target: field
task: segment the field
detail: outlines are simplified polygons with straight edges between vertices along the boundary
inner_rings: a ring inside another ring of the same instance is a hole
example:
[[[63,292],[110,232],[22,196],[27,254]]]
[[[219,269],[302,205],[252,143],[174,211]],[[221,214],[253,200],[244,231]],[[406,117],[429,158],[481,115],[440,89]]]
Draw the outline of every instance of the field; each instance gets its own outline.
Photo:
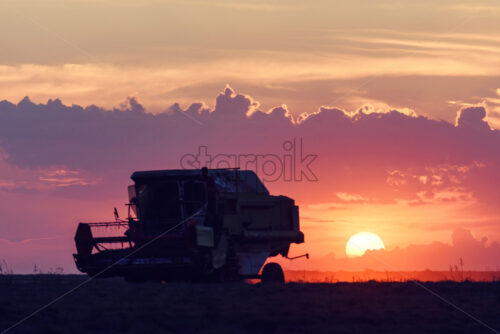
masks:
[[[62,298],[47,308],[7,332],[12,333],[219,333],[418,333],[426,332],[453,333],[494,333],[493,329],[500,330],[500,282],[458,282],[421,283],[423,287],[413,282],[319,283],[289,283],[283,286],[264,286],[260,284],[181,284],[127,283],[120,279],[103,279],[91,281]],[[0,333],[36,310],[84,281],[87,277],[75,275],[13,275],[3,278],[0,284]],[[430,290],[484,323],[482,325],[425,289]]]
[[[433,271],[429,270],[421,271],[376,271],[367,269],[363,271],[337,271],[333,272],[319,271],[299,271],[289,270],[285,272],[286,280],[296,282],[325,283],[350,282],[365,282],[373,280],[381,282],[401,282],[414,280],[419,281],[431,282],[448,281],[455,281],[460,282],[464,281],[485,282],[494,282],[499,280],[500,276],[500,272],[496,271]]]

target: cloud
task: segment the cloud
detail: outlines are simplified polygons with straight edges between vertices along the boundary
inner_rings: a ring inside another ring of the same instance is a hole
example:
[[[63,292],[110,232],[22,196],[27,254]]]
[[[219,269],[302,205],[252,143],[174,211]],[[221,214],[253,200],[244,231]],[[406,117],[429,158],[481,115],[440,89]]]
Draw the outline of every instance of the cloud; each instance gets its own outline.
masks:
[[[455,266],[461,269],[460,262],[462,262],[464,271],[477,270],[497,270],[500,263],[500,244],[496,242],[488,242],[486,237],[479,239],[473,236],[470,230],[460,228],[453,230],[451,237],[451,243],[434,241],[426,244],[412,244],[406,247],[387,250],[379,250],[367,251],[363,256],[356,258],[347,258],[342,254],[336,255],[332,253],[322,257],[313,258],[307,265],[308,270],[336,271],[340,270],[355,271],[369,269],[385,271],[436,270],[448,270],[451,266],[455,271]],[[292,269],[303,269],[292,264],[288,263],[287,268]],[[304,266],[303,262],[298,266]]]
[[[172,2],[185,5],[185,4],[189,4],[199,6],[219,7],[227,9],[242,10],[246,11],[251,10],[269,12],[280,12],[286,10],[291,10],[293,7],[289,5],[285,6],[276,4],[272,5],[268,3],[260,1],[247,1],[243,2],[237,1],[212,1],[208,2],[200,1],[190,1],[192,0],[184,1],[178,1],[173,0],[169,1]]]
[[[425,75],[420,64],[399,64],[383,75],[381,71],[391,62],[377,57],[349,60],[320,57],[305,60],[304,55],[297,56],[295,60],[286,60],[289,55],[275,54],[269,60],[257,55],[248,60],[248,55],[239,56],[237,61],[225,59],[218,54],[213,60],[168,68],[163,65],[151,68],[105,64],[71,64],[52,66],[30,64],[14,66],[0,66],[0,90],[3,98],[17,102],[27,94],[35,103],[44,103],[56,95],[66,103],[83,105],[96,104],[105,109],[112,109],[120,103],[125,95],[139,96],[141,103],[150,113],[160,113],[175,102],[187,107],[192,101],[204,100],[210,102],[227,81],[258,98],[264,111],[285,103],[293,115],[297,116],[303,112],[311,112],[322,105],[331,105],[351,111],[368,102],[377,109],[386,109],[390,106],[402,111],[406,108],[435,119],[454,121],[457,107],[444,102],[462,100],[467,103],[476,105],[491,94],[491,88],[496,87],[499,79],[490,69],[500,67],[495,65],[487,66],[489,75],[457,72],[453,69],[441,75],[433,68]],[[412,69],[419,68],[418,73],[402,73],[401,69]],[[434,68],[436,61],[434,56],[430,62]],[[500,129],[499,122],[491,125]],[[183,56],[190,51],[182,51]],[[283,89],[268,88],[277,86]],[[438,65],[443,70],[445,65]]]
[[[500,131],[490,129],[485,119],[486,111],[484,106],[470,107],[458,110],[456,125],[416,115],[415,111],[381,110],[365,105],[353,112],[333,107],[321,107],[317,111],[305,112],[295,119],[285,105],[272,108],[265,112],[259,109],[261,104],[248,95],[237,93],[228,85],[216,98],[214,109],[198,101],[183,108],[178,104],[174,104],[161,114],[148,114],[135,97],[130,97],[117,109],[104,109],[93,105],[85,107],[76,105],[66,106],[58,99],[50,100],[45,104],[35,104],[26,97],[17,104],[6,101],[0,102],[0,144],[6,164],[25,170],[45,170],[38,180],[48,182],[57,182],[60,186],[85,185],[96,182],[75,174],[92,173],[92,178],[105,180],[112,175],[127,176],[132,170],[152,168],[177,168],[183,154],[196,152],[200,144],[209,147],[213,153],[284,154],[282,147],[284,141],[301,138],[305,150],[319,156],[314,167],[321,181],[315,186],[318,192],[316,198],[324,197],[326,190],[335,185],[336,193],[355,194],[361,198],[383,201],[398,199],[419,200],[422,193],[450,191],[481,192],[479,173],[500,165],[500,157],[497,153],[500,141]],[[50,176],[57,169],[73,174]],[[471,175],[476,176],[476,184],[472,183]],[[339,196],[330,195],[333,201]]]
[[[63,265],[66,273],[72,273],[76,270],[69,266],[71,263],[71,254],[67,252],[66,247],[68,243],[62,236],[55,236],[53,237],[39,237],[27,238],[22,240],[16,241],[0,238],[0,261],[4,260],[8,266],[16,275],[21,273],[28,274],[33,273],[34,267],[37,267],[45,272],[49,271],[49,268],[54,268]],[[46,259],[53,259],[50,262]]]
[[[458,112],[456,122],[456,126],[460,128],[472,129],[481,130],[491,130],[487,122],[484,120],[486,116],[486,109],[482,106],[477,106],[475,107],[467,107],[462,109]]]
[[[5,243],[9,245],[17,245],[35,242],[40,241],[53,240],[61,237],[59,236],[54,236],[56,237],[52,237],[34,238],[28,238],[21,240],[17,241],[7,240],[9,239],[0,238],[0,243]]]

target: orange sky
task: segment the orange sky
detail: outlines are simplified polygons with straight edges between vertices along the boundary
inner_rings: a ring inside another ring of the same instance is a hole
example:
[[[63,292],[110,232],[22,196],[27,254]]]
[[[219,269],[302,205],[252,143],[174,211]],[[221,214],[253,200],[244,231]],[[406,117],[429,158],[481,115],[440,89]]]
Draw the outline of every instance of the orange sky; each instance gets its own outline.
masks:
[[[301,205],[301,220],[307,243],[293,248],[293,253],[310,252],[315,259],[308,266],[338,270],[346,267],[356,270],[369,266],[384,270],[385,262],[394,262],[400,270],[443,268],[467,254],[466,264],[475,269],[498,266],[500,233],[499,187],[500,109],[500,6],[494,1],[397,1],[353,1],[346,3],[319,1],[313,5],[297,1],[148,1],[82,0],[60,1],[7,0],[0,6],[0,101],[0,127],[0,209],[0,253],[16,270],[27,272],[35,263],[46,268],[62,265],[72,271],[73,235],[77,221],[111,218],[113,205],[122,208],[130,175],[135,169],[178,168],[182,154],[197,152],[199,145],[206,145],[213,154],[285,154],[281,145],[286,141],[303,139],[304,153],[318,155],[312,166],[318,182],[266,182],[272,194],[287,194]],[[350,236],[363,230],[379,234],[387,248],[382,262],[345,261],[344,246]],[[429,255],[430,248],[444,255],[438,260]]]

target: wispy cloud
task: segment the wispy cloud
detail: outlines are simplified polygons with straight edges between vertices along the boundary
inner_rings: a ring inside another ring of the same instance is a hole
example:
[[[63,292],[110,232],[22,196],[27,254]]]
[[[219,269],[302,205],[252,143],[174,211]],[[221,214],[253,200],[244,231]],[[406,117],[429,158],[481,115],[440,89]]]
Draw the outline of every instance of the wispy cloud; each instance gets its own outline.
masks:
[[[61,236],[52,236],[50,237],[39,237],[27,238],[20,240],[15,241],[3,238],[0,238],[0,243],[5,243],[8,245],[21,245],[28,244],[36,242],[43,241],[53,240],[61,238]]]

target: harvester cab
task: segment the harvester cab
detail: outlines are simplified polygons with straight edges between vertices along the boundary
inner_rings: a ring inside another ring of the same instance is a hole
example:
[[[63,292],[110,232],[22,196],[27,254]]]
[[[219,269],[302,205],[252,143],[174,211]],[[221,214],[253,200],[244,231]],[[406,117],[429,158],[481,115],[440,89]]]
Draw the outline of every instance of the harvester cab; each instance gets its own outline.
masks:
[[[131,177],[135,184],[128,187],[128,219],[109,222],[79,223],[75,237],[77,252],[74,256],[77,268],[81,271],[97,277],[122,276],[131,281],[168,281],[172,280],[195,281],[229,281],[250,278],[261,278],[263,282],[284,282],[284,274],[278,263],[268,263],[259,275],[263,265],[269,257],[281,255],[287,258],[290,244],[304,242],[304,234],[300,231],[298,208],[293,199],[283,196],[272,196],[254,172],[246,170],[228,169],[209,169],[204,168],[200,170],[167,170],[134,172]],[[109,230],[121,230],[121,235],[112,235]]]

